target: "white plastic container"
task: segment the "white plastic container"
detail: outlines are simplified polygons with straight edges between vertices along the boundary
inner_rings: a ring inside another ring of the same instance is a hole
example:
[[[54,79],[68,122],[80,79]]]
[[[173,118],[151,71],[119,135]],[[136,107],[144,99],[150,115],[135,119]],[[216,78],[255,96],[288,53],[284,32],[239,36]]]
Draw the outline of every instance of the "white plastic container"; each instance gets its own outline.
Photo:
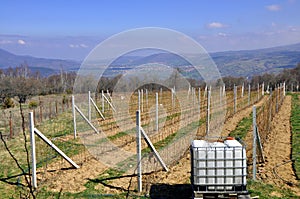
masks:
[[[227,140],[223,142],[215,142],[211,143],[204,140],[195,140],[191,142],[192,164],[192,182],[194,186],[205,186],[205,189],[209,191],[228,190],[233,190],[235,186],[246,186],[246,153],[245,149],[238,141],[234,140]]]

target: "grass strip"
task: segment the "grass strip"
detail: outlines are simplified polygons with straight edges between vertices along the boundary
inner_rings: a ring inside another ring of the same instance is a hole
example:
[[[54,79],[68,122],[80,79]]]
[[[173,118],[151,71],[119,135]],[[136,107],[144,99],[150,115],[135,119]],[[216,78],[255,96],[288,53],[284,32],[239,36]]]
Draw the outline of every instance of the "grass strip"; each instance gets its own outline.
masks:
[[[300,175],[300,119],[300,98],[299,100],[300,95],[298,94],[291,94],[292,96],[292,102],[291,119],[290,119],[292,131],[292,159],[294,160],[293,163],[294,170],[296,171],[296,176],[299,181]]]
[[[290,189],[282,188],[277,187],[271,184],[267,184],[260,181],[247,180],[247,187],[251,197],[258,196],[259,196],[260,199],[283,199],[298,198]]]
[[[243,140],[245,138],[247,134],[250,130],[252,126],[252,119],[253,115],[251,112],[250,116],[244,118],[239,122],[237,126],[229,135],[229,136],[242,139]]]

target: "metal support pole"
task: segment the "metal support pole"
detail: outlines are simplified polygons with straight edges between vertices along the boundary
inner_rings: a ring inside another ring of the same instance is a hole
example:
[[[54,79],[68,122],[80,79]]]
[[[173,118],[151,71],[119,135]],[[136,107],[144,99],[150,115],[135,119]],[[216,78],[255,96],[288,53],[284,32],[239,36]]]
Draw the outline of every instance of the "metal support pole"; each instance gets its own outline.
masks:
[[[103,97],[106,101],[108,104],[108,108],[110,106],[115,113],[116,111],[116,110],[112,103],[112,101],[110,102],[108,98],[104,95],[103,96]]]
[[[34,122],[33,113],[31,112],[29,113],[30,129],[30,134],[31,148],[31,152],[32,168],[32,186],[35,188],[37,188],[37,184],[36,167],[36,156],[35,143],[34,126]]]
[[[142,88],[141,91],[141,112],[145,111],[143,109],[144,105],[143,100],[144,102],[143,97],[144,99],[144,93]]]
[[[199,86],[198,93],[199,107],[199,118],[201,118],[201,89]]]
[[[93,100],[92,98],[90,99],[95,108],[99,114],[102,118],[103,119],[105,120],[105,118],[99,109],[96,104]]]
[[[174,102],[174,109],[176,106],[176,87],[174,86],[173,90],[174,94],[173,92],[174,96],[173,94],[174,100],[173,98]]]
[[[251,86],[249,83],[248,88],[248,107],[250,105],[251,97]]]
[[[174,91],[172,87],[171,90],[171,95],[172,105],[172,109],[174,109]]]
[[[72,108],[73,120],[74,134],[74,139],[76,139],[77,132],[76,123],[76,117],[75,104],[75,100],[73,94],[72,96]]]
[[[163,91],[162,93],[162,88],[160,88],[160,99],[162,104],[162,99],[163,99],[162,95]]]
[[[146,106],[148,109],[148,90],[146,88]]]
[[[85,116],[78,107],[74,104],[75,109],[82,117],[89,125],[98,135],[99,133],[99,132],[96,128],[95,126],[94,128],[94,126]]]
[[[9,116],[10,114],[9,119],[9,124],[10,134],[10,138],[11,140],[13,135],[12,122],[12,111],[9,111]]]
[[[189,101],[189,104],[192,105],[193,105],[193,101],[194,103],[193,98],[193,87],[191,87],[190,93],[191,97]]]
[[[206,121],[206,136],[210,135],[209,134],[210,128],[209,129],[210,123],[210,103],[211,93],[211,89],[208,89],[207,92],[207,106]]]
[[[286,96],[286,85],[284,81],[283,86],[283,96]]]
[[[141,93],[139,89],[138,92],[138,110],[141,111]]]
[[[196,96],[195,92],[195,88],[192,87],[192,95],[193,107],[193,111],[195,106],[196,100],[195,96]]]
[[[138,192],[142,192],[142,173],[141,156],[141,135],[140,118],[140,112],[138,111],[136,111],[136,133],[137,151],[137,172],[138,188]]]
[[[258,83],[257,92],[257,100],[258,102],[260,97],[259,93],[260,93],[259,89],[260,85]]]
[[[45,142],[52,148],[57,152],[67,161],[73,166],[78,169],[79,168],[81,168],[74,162],[63,152],[54,144],[53,144],[51,140],[50,140],[39,131],[38,129],[34,128],[34,130],[35,134],[36,134]]]
[[[276,97],[275,95],[276,99],[276,114],[279,110],[279,99],[278,101],[279,93],[279,87],[278,84],[276,89],[275,87],[276,91]]]
[[[140,125],[141,134],[143,138],[144,136],[144,140],[145,140],[147,144],[150,148],[154,154],[156,158],[159,162],[161,166],[166,170],[164,171],[169,171],[169,170],[166,165],[163,161],[159,154],[152,143],[142,127]]]
[[[256,127],[257,141],[258,147],[261,157],[262,161],[265,162],[265,158],[263,152],[263,148],[260,137],[259,131],[257,125]]]
[[[234,84],[234,113],[236,113],[237,101],[237,88]]]
[[[89,90],[88,92],[88,118],[90,122],[91,120],[91,94]]]
[[[252,155],[253,163],[253,180],[256,180],[256,148],[257,136],[256,138],[257,134],[256,131],[257,127],[256,120],[256,106],[253,106],[253,157]]]
[[[111,95],[110,94],[108,89],[107,91],[107,95],[110,101],[112,101]]]
[[[242,85],[241,97],[243,98],[244,94],[244,82]]]
[[[222,86],[220,86],[219,95],[219,103],[221,107],[222,104]]]
[[[101,91],[102,97],[102,113],[104,113],[105,109],[104,98],[104,94],[103,90]]]
[[[158,119],[159,121],[158,114],[158,107],[159,109],[158,104],[158,93],[156,93],[156,111],[155,115],[156,121],[155,119],[156,123],[156,131],[160,130],[159,129],[159,123]]]

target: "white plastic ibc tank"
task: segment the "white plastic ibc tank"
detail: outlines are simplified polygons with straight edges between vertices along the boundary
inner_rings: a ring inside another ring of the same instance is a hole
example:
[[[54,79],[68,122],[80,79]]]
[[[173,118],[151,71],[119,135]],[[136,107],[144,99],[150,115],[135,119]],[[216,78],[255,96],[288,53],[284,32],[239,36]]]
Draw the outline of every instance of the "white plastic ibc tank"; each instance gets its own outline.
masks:
[[[226,179],[226,184],[241,184],[246,185],[246,152],[244,147],[236,140],[227,140],[223,142],[225,143],[224,144],[228,146],[227,150],[226,151],[226,159],[231,159],[233,160],[226,161],[227,166],[233,168],[227,170],[226,175],[232,175],[233,177],[228,178],[228,182]]]
[[[193,140],[191,146],[192,144],[193,158],[194,156],[193,164],[194,168],[193,169],[194,180],[194,184],[198,184],[196,185],[203,184],[201,185],[206,184],[206,157],[207,159],[206,153],[206,149],[208,145],[208,144],[206,141],[202,140]]]
[[[192,146],[193,158],[193,179],[195,185],[210,185],[207,189],[214,190],[225,190],[223,189],[231,190],[233,186],[225,186],[228,185],[246,185],[246,152],[244,148],[238,141],[234,140],[227,140],[223,143],[219,142],[210,143],[206,141],[202,140],[195,140],[191,144]]]
[[[216,161],[216,165],[215,170],[216,181],[215,184],[221,185],[225,183],[225,179],[224,164],[224,148],[227,146],[223,143],[219,142],[214,142],[216,143],[213,143],[215,147],[215,151],[216,157],[215,156]],[[213,189],[222,190],[225,188],[222,186],[216,186],[218,187],[213,187]]]

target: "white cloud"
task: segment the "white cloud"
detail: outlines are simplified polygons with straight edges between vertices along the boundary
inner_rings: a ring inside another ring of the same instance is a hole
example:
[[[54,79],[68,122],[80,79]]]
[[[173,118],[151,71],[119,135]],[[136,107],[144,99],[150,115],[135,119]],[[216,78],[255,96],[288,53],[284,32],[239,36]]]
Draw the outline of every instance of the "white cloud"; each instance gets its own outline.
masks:
[[[272,4],[274,5],[270,5],[266,6],[266,10],[267,9],[270,11],[277,11],[281,10],[281,6],[280,5]]]
[[[87,48],[89,47],[85,44],[69,44],[69,47],[72,48]]]
[[[213,22],[207,25],[209,29],[210,28],[224,28],[228,26],[219,22]]]
[[[9,44],[14,43],[10,40],[0,40],[0,44]]]
[[[88,48],[89,47],[85,44],[80,44],[80,47],[84,48]]]
[[[289,26],[288,29],[289,27],[289,31],[294,32],[298,32],[297,28],[293,26]]]
[[[219,34],[218,32],[218,36],[225,37],[229,36],[225,33],[220,32]]]
[[[254,32],[241,33],[239,34],[231,33],[224,37],[220,36],[223,34],[207,35],[206,39],[202,39],[202,36],[197,38],[199,42],[207,51],[211,52],[215,52],[233,50],[247,50],[265,48],[284,45],[299,43],[300,41],[300,26],[281,26],[275,29],[268,29],[264,31]]]
[[[24,40],[20,39],[16,42],[21,45],[25,45],[26,43]]]

